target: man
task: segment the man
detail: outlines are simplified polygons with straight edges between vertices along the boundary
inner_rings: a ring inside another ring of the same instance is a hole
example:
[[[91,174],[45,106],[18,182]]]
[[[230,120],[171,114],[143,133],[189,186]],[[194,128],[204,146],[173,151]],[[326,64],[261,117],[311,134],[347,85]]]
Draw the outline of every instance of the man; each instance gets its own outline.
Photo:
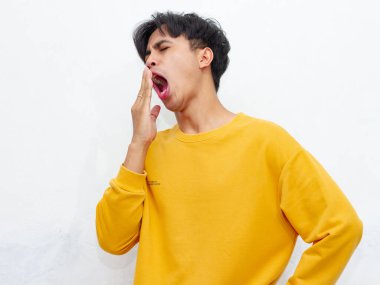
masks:
[[[335,283],[362,236],[362,223],[345,196],[319,163],[290,135],[276,124],[240,113],[236,114],[226,109],[217,98],[220,77],[228,66],[229,43],[220,27],[213,21],[201,18],[195,14],[174,14],[169,12],[155,14],[152,19],[140,25],[134,33],[134,41],[139,54],[145,64],[140,91],[132,107],[133,134],[125,160],[97,207],[96,222],[99,244],[106,251],[115,254],[124,254],[139,242],[134,285],[260,285],[275,284],[288,263],[298,235],[311,245],[304,253],[288,284],[326,285]],[[157,133],[156,120],[160,112],[160,106],[150,107],[153,87],[166,108],[175,113],[177,124],[172,128]]]

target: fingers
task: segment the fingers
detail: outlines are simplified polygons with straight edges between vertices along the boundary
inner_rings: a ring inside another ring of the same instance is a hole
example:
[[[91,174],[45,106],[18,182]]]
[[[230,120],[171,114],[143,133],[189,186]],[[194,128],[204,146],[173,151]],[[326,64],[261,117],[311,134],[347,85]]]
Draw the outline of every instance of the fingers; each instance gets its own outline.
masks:
[[[152,80],[152,74],[149,68],[145,67],[143,73],[140,90],[137,97],[136,102],[139,102],[146,101],[149,103],[150,103],[150,99],[152,95],[152,89],[153,85]]]
[[[160,112],[161,108],[159,105],[156,105],[152,108],[151,113],[151,117],[153,121],[154,122],[155,122]]]

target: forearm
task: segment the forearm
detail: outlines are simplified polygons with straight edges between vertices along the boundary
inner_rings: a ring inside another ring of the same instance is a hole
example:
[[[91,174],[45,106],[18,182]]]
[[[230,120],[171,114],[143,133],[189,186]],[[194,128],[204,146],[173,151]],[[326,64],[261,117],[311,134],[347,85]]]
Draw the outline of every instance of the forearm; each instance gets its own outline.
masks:
[[[135,173],[122,166],[116,178],[110,181],[110,187],[107,188],[102,198],[99,202],[96,209],[96,226],[99,244],[106,251],[115,254],[122,254],[126,252],[136,244],[138,240],[143,212],[143,204],[145,197],[146,177],[146,173],[142,174]]]
[[[325,284],[323,285],[335,284],[358,244],[362,235],[362,223],[354,212],[348,214],[343,221],[335,221],[336,225],[323,235],[327,235],[321,239],[316,235],[312,235],[304,240],[310,243],[310,239],[315,239],[312,246],[309,247],[303,254],[293,276],[288,280],[287,285],[316,285]]]

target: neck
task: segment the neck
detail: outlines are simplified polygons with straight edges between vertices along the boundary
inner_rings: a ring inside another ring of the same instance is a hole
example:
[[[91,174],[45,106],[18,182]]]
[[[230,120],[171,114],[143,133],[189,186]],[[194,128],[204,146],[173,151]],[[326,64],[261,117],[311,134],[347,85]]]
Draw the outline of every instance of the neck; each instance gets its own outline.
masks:
[[[214,87],[210,88],[205,88],[187,104],[186,108],[175,114],[179,128],[182,132],[190,134],[195,134],[212,130],[217,128],[229,122],[236,115],[228,110],[222,105],[217,96]]]

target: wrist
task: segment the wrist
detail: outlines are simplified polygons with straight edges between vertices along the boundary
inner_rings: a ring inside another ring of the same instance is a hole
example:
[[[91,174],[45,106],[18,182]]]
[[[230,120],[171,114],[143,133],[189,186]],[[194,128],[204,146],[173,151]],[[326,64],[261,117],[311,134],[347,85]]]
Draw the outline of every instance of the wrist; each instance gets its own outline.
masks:
[[[142,153],[146,153],[147,152],[150,145],[149,143],[144,143],[132,140],[129,145],[128,148],[130,150],[134,152]]]
[[[147,152],[149,146],[144,145],[140,144],[134,142],[133,144],[132,141],[129,145],[126,157],[122,165],[130,170],[131,170],[138,173],[143,173],[144,169],[144,165]]]

